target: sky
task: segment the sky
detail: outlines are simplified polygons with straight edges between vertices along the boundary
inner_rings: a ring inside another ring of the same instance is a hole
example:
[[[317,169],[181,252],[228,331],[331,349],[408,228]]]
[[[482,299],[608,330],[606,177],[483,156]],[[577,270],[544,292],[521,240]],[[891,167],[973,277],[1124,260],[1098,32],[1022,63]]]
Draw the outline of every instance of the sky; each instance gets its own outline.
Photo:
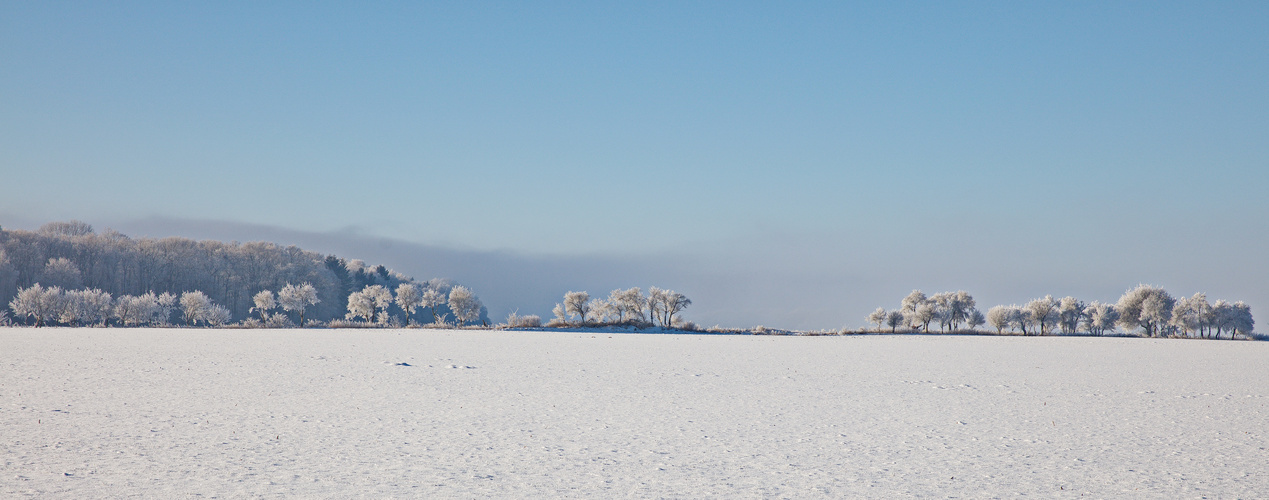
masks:
[[[437,275],[478,284],[493,317],[514,310],[545,315],[567,290],[656,285],[678,289],[694,301],[685,316],[705,324],[799,328],[856,327],[875,306],[894,307],[909,290],[969,290],[985,308],[1050,294],[1110,302],[1139,282],[1269,308],[1269,203],[1269,5],[1262,2],[732,2],[423,3],[223,2],[201,5],[160,2],[0,2],[0,227],[31,228],[52,220],[77,219],[139,235],[295,239],[324,252],[360,251],[424,280]]]

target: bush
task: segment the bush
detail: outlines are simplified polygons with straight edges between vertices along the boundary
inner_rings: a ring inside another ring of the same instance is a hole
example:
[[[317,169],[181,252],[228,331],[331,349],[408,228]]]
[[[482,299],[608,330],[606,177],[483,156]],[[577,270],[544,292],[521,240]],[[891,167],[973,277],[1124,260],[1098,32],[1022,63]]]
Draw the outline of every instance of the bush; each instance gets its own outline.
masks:
[[[329,328],[359,328],[363,329],[372,328],[381,328],[381,325],[375,323],[364,321],[359,321],[343,319],[334,319],[325,324]],[[311,326],[314,323],[310,323]]]
[[[507,317],[506,326],[509,328],[536,328],[542,326],[541,318],[536,315],[531,315],[521,316],[514,312]]]

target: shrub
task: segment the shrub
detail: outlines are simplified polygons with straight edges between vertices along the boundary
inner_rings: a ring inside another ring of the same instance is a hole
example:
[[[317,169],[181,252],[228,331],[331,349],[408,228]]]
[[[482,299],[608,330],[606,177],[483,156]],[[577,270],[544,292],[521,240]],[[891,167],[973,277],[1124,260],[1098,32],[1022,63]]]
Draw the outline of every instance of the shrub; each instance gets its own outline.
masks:
[[[536,315],[529,315],[521,316],[514,312],[507,317],[506,326],[509,328],[536,328],[542,326],[541,318]]]

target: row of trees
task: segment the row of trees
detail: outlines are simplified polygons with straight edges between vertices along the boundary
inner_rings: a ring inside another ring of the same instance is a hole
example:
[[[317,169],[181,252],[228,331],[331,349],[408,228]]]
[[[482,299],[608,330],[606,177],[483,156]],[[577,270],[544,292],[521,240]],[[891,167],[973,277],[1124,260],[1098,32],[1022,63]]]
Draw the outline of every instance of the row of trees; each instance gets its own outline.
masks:
[[[171,293],[155,294],[151,292],[137,296],[126,295],[115,298],[109,293],[98,289],[64,290],[58,286],[44,287],[38,283],[20,290],[10,302],[10,308],[18,318],[29,318],[37,326],[60,324],[69,326],[106,325],[113,319],[121,326],[140,326],[145,325],[170,326],[173,312],[179,310],[181,319],[189,326],[201,324],[216,326],[227,324],[232,318],[231,312],[225,306],[217,304],[201,291],[185,292],[178,296]]]
[[[659,325],[663,327],[673,327],[685,324],[677,315],[693,302],[676,291],[651,287],[646,296],[638,286],[625,290],[612,290],[607,299],[601,298],[592,299],[586,291],[576,292],[572,291],[565,293],[563,303],[557,303],[553,310],[555,318],[548,326],[563,326],[571,324],[589,325],[594,324],[635,324]]]
[[[250,310],[260,315],[260,319],[264,325],[272,327],[289,326],[289,319],[285,314],[280,312],[272,313],[268,312],[280,308],[284,311],[298,313],[300,326],[305,324],[305,313],[308,308],[321,302],[315,287],[308,282],[297,286],[289,283],[277,293],[276,299],[273,292],[269,290],[262,290],[253,296],[254,307]]]
[[[385,325],[394,324],[394,318],[388,309],[395,304],[405,315],[405,325],[412,324],[412,317],[419,308],[427,308],[435,325],[443,321],[443,316],[438,315],[438,308],[447,306],[459,325],[469,324],[485,317],[486,310],[480,300],[469,288],[462,286],[451,286],[447,295],[438,288],[407,283],[402,283],[396,289],[395,298],[391,290],[381,285],[369,285],[349,296],[345,318],[349,320],[369,322]]]
[[[963,322],[972,330],[984,324],[990,325],[997,333],[1018,332],[1024,335],[1046,335],[1059,331],[1068,335],[1083,332],[1095,335],[1113,333],[1119,327],[1130,333],[1139,331],[1150,337],[1171,336],[1218,338],[1227,333],[1231,339],[1240,334],[1246,336],[1254,330],[1254,320],[1249,306],[1240,301],[1231,303],[1220,299],[1212,304],[1202,292],[1189,297],[1175,298],[1162,288],[1143,284],[1128,291],[1114,304],[1095,302],[1087,303],[1073,297],[1055,298],[1051,295],[1029,301],[1024,305],[994,306],[984,315],[975,308],[975,301],[966,291],[947,292],[928,297],[918,289],[904,298],[899,309],[891,311],[879,308],[865,318],[879,329],[885,324],[893,332],[902,327],[928,332],[930,323],[937,321],[941,330],[955,330]]]

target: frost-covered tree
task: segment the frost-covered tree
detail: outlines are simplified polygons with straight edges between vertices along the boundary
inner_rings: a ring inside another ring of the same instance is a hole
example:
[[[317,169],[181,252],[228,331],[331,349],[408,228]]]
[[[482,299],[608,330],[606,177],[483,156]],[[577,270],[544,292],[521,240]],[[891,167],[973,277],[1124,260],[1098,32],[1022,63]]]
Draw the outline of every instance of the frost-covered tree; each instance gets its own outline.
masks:
[[[59,287],[53,286],[46,288],[37,283],[25,289],[20,289],[14,299],[9,303],[15,317],[28,317],[34,319],[36,328],[42,326],[48,321],[54,320],[61,308],[63,299],[62,291]]]
[[[210,326],[219,327],[224,325],[230,322],[232,318],[231,311],[227,308],[218,304],[211,304],[206,310],[203,318]]]
[[[1038,325],[1038,335],[1046,335],[1048,332],[1048,328],[1058,321],[1058,314],[1057,309],[1058,303],[1050,294],[1044,297],[1035,299],[1027,303],[1025,309],[1030,313],[1031,319],[1034,323]]]
[[[428,308],[432,315],[434,323],[440,322],[435,310],[437,306],[445,305],[447,299],[446,294],[441,293],[439,289],[429,285],[427,289],[422,292],[421,299],[421,305]]]
[[[55,312],[55,319],[60,323],[69,326],[75,326],[81,323],[81,317],[85,315],[83,301],[80,291],[76,290],[64,290],[58,309]]]
[[[277,306],[273,292],[269,290],[263,290],[253,295],[253,302],[254,306],[249,312],[258,312],[262,322],[268,322],[268,312]]]
[[[55,258],[49,260],[41,273],[40,282],[50,287],[56,286],[64,290],[80,289],[83,285],[82,280],[82,275],[79,268],[70,260],[66,258]]]
[[[666,291],[654,286],[649,288],[649,294],[646,299],[647,309],[649,316],[649,323],[654,324],[662,323],[659,316],[660,312],[659,304],[663,301]]]
[[[888,313],[886,319],[886,323],[891,329],[891,333],[894,333],[899,325],[903,324],[904,320],[904,316],[901,312],[896,310]]]
[[[970,310],[967,319],[967,324],[971,330],[977,330],[978,327],[986,323],[986,319],[982,312],[975,308]]]
[[[996,328],[998,334],[1003,333],[1004,329],[1008,328],[1013,324],[1014,320],[1011,308],[1007,306],[996,305],[988,310],[986,320],[992,327]]]
[[[7,303],[12,299],[18,288],[19,271],[15,268],[10,260],[4,247],[0,245],[0,304]]]
[[[1142,284],[1126,292],[1118,301],[1116,308],[1120,316],[1120,324],[1130,331],[1139,328],[1143,328],[1148,336],[1157,336],[1161,329],[1171,318],[1171,310],[1175,303],[1175,299],[1162,288]]]
[[[386,325],[389,319],[388,309],[392,304],[394,300],[391,291],[381,285],[367,285],[361,292],[364,296],[370,300],[374,309],[373,320],[382,325]]]
[[[1139,318],[1139,322],[1146,326],[1147,330],[1151,332],[1151,336],[1157,336],[1163,333],[1163,329],[1171,319],[1171,310],[1175,304],[1175,300],[1169,296],[1156,294],[1147,296],[1141,304],[1141,308]]]
[[[1206,296],[1200,293],[1191,298],[1190,305],[1192,314],[1197,323],[1197,330],[1201,338],[1209,335],[1215,320],[1215,310],[1213,305],[1207,301]]]
[[[623,321],[642,320],[644,307],[646,303],[646,297],[643,296],[641,288],[635,287],[625,290],[613,290],[610,294],[608,302],[613,305],[620,316],[619,321]]]
[[[95,299],[100,290],[85,290],[69,290],[64,292],[62,304],[58,319],[61,323],[69,325],[85,325],[92,324],[97,317],[97,312],[96,308],[99,302]]]
[[[79,236],[86,236],[94,233],[94,229],[90,224],[76,220],[45,223],[39,228],[38,232],[45,235],[74,237]]]
[[[664,290],[656,307],[661,310],[659,314],[662,318],[664,327],[670,327],[674,326],[674,316],[678,313],[684,310],[687,306],[691,305],[692,301],[680,293],[670,290]]]
[[[1104,335],[1105,332],[1114,330],[1115,326],[1119,320],[1119,314],[1115,306],[1094,301],[1086,306],[1085,324],[1089,332],[1094,335]]]
[[[311,283],[305,282],[297,286],[289,283],[278,292],[278,305],[288,312],[297,312],[299,317],[299,324],[302,328],[305,323],[305,313],[308,307],[320,303],[316,288]],[[390,292],[385,289],[383,293],[388,293],[388,301],[391,302]],[[375,296],[376,306],[380,305],[378,296]],[[386,310],[386,306],[381,306]]]
[[[1028,309],[1015,305],[1009,305],[1008,309],[1011,324],[1021,332],[1024,336],[1028,334],[1028,327],[1034,327],[1035,321],[1033,313]]]
[[[925,293],[920,290],[914,290],[901,301],[901,311],[907,315],[915,312],[918,306],[930,302]]]
[[[589,294],[584,291],[579,292],[569,291],[564,295],[564,304],[567,314],[579,317],[579,324],[583,325],[587,324],[587,316],[591,307]]]
[[[885,322],[888,315],[887,311],[883,308],[879,307],[866,317],[867,322],[874,324],[879,332],[882,326]]]
[[[1239,334],[1248,335],[1254,330],[1254,320],[1249,306],[1240,301],[1232,304],[1224,300],[1219,300],[1213,305],[1214,313],[1214,322],[1215,329],[1214,338],[1219,338],[1222,332],[1228,331],[1232,340]]]
[[[1213,308],[1203,293],[1197,293],[1190,297],[1182,297],[1176,300],[1169,323],[1171,327],[1185,336],[1189,336],[1191,332],[1195,332],[1198,336],[1203,337],[1203,331]]]
[[[88,289],[69,293],[76,294],[76,320],[87,325],[96,324],[105,325],[111,314],[113,305],[111,294],[98,289]]]
[[[591,299],[591,308],[592,314],[600,323],[613,324],[621,322],[622,318],[622,311],[621,306],[617,303],[607,299]]]
[[[449,296],[449,307],[461,325],[474,321],[480,318],[481,310],[483,306],[481,302],[471,290],[463,286],[456,286],[451,289]]]
[[[1059,300],[1057,309],[1058,319],[1058,323],[1065,334],[1072,334],[1076,333],[1083,318],[1086,307],[1085,303],[1071,296],[1067,296]]]
[[[158,308],[157,298],[152,292],[140,296],[124,295],[116,299],[113,314],[124,326],[139,326],[152,321]]]
[[[422,298],[419,289],[416,285],[409,283],[403,283],[396,288],[396,298],[397,304],[406,314],[405,323],[408,327],[410,323],[411,316],[419,306]]]
[[[929,332],[929,324],[939,316],[936,304],[927,301],[916,305],[914,310],[910,313],[909,320],[914,328],[918,328],[927,333]]]
[[[179,300],[183,318],[189,326],[194,326],[199,320],[205,320],[209,309],[213,302],[202,292],[196,290],[191,292],[185,292],[181,295]]]
[[[942,305],[936,301],[932,301],[934,309],[934,317],[932,321],[937,322],[939,325],[941,334],[952,327],[952,312],[948,306]]]
[[[170,321],[172,312],[175,310],[178,298],[175,294],[167,292],[162,293],[155,296],[152,291],[146,295],[146,300],[152,301],[152,306],[151,310],[152,316],[151,323],[166,327]],[[211,300],[209,296],[208,300]]]
[[[1237,301],[1232,305],[1231,338],[1240,333],[1245,336],[1250,336],[1254,328],[1254,319],[1249,306],[1241,301]]]
[[[353,320],[360,318],[365,321],[369,322],[374,320],[375,306],[374,299],[368,294],[363,291],[358,291],[349,294],[347,304],[347,310],[346,319]]]
[[[561,303],[557,303],[552,310],[553,316],[554,314],[554,319],[551,323],[551,325],[563,325],[567,324],[567,315],[566,311],[564,307]]]
[[[941,330],[945,327],[954,331],[960,323],[967,322],[969,316],[976,306],[976,302],[968,292],[961,290],[960,291],[939,293],[929,297],[928,302],[935,303],[935,319],[939,320]],[[913,300],[919,299],[919,295],[915,296],[910,293],[909,298]],[[912,293],[917,294],[919,290]],[[905,297],[905,301],[910,300]]]

